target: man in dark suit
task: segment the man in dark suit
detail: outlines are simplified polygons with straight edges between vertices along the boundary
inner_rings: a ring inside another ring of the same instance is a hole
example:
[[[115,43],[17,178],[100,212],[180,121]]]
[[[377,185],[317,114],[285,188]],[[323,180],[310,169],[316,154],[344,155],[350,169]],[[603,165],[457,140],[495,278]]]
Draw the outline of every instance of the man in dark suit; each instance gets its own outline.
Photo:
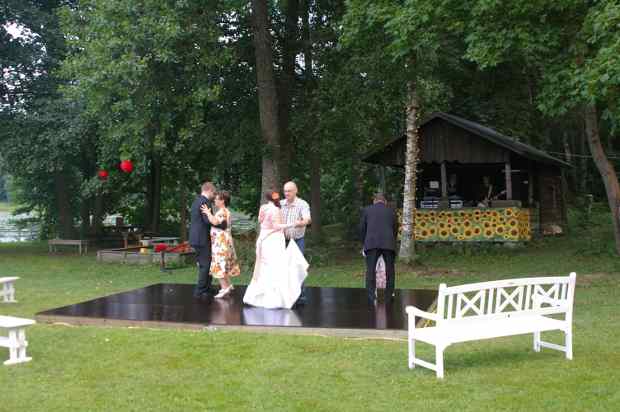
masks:
[[[397,221],[395,210],[387,206],[385,196],[379,193],[374,196],[373,205],[367,207],[363,210],[360,227],[367,267],[366,282],[369,303],[374,304],[376,301],[376,269],[377,261],[381,255],[385,261],[386,271],[386,292],[385,290],[386,301],[391,301],[393,297],[395,284],[395,260]]]
[[[199,298],[203,298],[208,297],[209,290],[212,280],[210,273],[211,257],[211,238],[210,234],[211,224],[208,218],[201,210],[202,205],[206,205],[211,209],[213,206],[212,202],[215,196],[216,189],[213,183],[207,182],[201,186],[201,194],[197,196],[192,205],[191,210],[191,223],[189,237],[189,242],[196,254],[198,269],[198,280],[194,292],[194,297]],[[225,222],[218,227],[225,227]]]

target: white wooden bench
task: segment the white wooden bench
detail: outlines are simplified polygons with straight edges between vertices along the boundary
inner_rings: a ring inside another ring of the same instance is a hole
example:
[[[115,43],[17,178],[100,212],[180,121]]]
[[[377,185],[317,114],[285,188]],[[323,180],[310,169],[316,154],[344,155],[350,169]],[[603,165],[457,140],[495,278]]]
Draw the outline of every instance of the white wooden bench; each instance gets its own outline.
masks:
[[[18,302],[15,299],[15,291],[14,282],[20,278],[18,277],[0,277],[0,295],[3,299],[3,302],[12,303]]]
[[[48,245],[50,254],[57,251],[57,246],[61,245],[62,246],[78,246],[79,250],[79,254],[82,255],[83,249],[86,254],[88,253],[88,241],[84,240],[62,239],[55,238],[57,239],[52,239],[48,240]]]
[[[576,274],[571,272],[570,276],[527,278],[495,281],[450,287],[442,283],[439,287],[436,313],[429,313],[412,306],[405,308],[408,315],[408,357],[409,369],[419,365],[436,371],[437,378],[444,378],[443,352],[448,346],[455,343],[500,337],[533,333],[533,350],[539,352],[544,347],[565,352],[566,359],[572,359],[572,319]],[[435,346],[435,364],[415,357],[415,341],[421,341]],[[541,332],[559,330],[565,333],[564,346],[547,342],[541,340]],[[435,322],[435,326],[430,327],[416,328],[416,317],[427,319]],[[554,318],[549,315],[563,315],[563,319]]]
[[[9,365],[31,361],[32,358],[26,356],[26,349],[28,345],[25,334],[25,328],[36,323],[34,320],[20,318],[9,316],[0,316],[0,329],[4,329],[8,330],[8,336],[0,336],[0,347],[5,347],[9,348],[9,359],[3,363],[5,365]]]

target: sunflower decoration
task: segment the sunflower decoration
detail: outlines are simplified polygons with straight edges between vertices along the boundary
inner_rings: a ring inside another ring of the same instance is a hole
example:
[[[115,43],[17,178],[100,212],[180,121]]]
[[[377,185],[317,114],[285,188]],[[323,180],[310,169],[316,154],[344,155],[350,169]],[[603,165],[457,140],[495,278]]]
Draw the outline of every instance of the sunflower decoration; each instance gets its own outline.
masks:
[[[442,239],[447,239],[450,233],[447,229],[440,229],[439,232],[439,237]]]
[[[514,216],[515,215],[515,211],[512,210],[514,209],[508,208],[504,211],[505,216],[510,217]]]
[[[509,232],[510,237],[514,239],[518,239],[519,235],[520,234],[518,229],[514,228],[511,228]]]
[[[493,230],[489,228],[490,229],[485,229],[484,234],[485,237],[488,238],[492,238],[494,234],[494,232]]]
[[[471,229],[465,229],[464,234],[464,238],[467,239],[471,239],[473,234],[473,230]]]
[[[508,220],[508,226],[511,226],[509,227],[514,228],[518,226],[519,224],[518,220],[513,218]]]
[[[467,228],[471,227],[471,222],[469,220],[465,220],[463,223],[463,225],[466,229]]]
[[[429,236],[433,237],[435,236],[437,232],[436,228],[432,227],[430,227],[428,233],[429,231]]]
[[[474,236],[476,236],[477,237],[481,235],[482,231],[483,230],[479,227],[474,227],[473,232]]]
[[[487,221],[485,221],[483,225],[485,229],[487,229],[491,228],[492,224],[491,222]]]
[[[499,225],[495,228],[495,233],[500,236],[503,236],[505,232],[505,228],[503,226]]]
[[[450,229],[450,233],[453,235],[458,235],[460,231],[459,229],[460,228],[456,226],[452,226]]]

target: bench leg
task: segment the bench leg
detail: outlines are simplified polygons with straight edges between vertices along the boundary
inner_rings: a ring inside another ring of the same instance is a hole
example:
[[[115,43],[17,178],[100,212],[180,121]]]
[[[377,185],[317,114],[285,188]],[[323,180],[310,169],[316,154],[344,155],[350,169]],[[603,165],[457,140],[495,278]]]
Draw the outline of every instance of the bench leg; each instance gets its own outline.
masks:
[[[9,330],[9,359],[3,363],[6,365],[10,365],[27,362],[33,359],[27,356],[26,351],[27,343],[25,335],[25,328],[20,328],[16,330]]]
[[[410,369],[416,368],[415,367],[415,340],[409,337],[408,342],[408,365]]]
[[[572,330],[569,330],[565,332],[565,348],[566,358],[570,360],[574,359],[573,358],[572,343]]]
[[[2,287],[2,293],[3,301],[6,303],[16,303],[15,296],[15,290],[13,282],[7,282],[9,283],[4,283]]]
[[[444,370],[443,353],[444,349],[443,347],[438,345],[435,349],[436,363],[436,375],[438,379],[443,379],[444,377]]]
[[[540,344],[541,336],[540,332],[534,332],[533,337],[533,350],[536,352],[540,352],[541,348]]]

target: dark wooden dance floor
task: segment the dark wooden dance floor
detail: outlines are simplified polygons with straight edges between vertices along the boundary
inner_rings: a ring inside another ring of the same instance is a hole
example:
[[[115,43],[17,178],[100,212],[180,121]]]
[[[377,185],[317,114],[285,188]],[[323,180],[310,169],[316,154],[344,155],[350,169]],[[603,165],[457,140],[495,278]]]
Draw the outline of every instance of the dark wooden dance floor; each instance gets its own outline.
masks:
[[[433,304],[437,293],[433,290],[397,290],[393,304],[384,304],[380,298],[378,305],[371,305],[367,302],[365,289],[345,288],[307,288],[307,304],[293,309],[265,309],[248,306],[241,302],[246,286],[237,286],[231,295],[225,299],[204,301],[194,300],[192,296],[194,286],[189,284],[165,284],[161,283],[38,313],[36,317],[39,322],[76,324],[163,327],[233,329],[280,332],[354,336],[402,336],[407,327],[406,305],[414,305],[426,310]]]

